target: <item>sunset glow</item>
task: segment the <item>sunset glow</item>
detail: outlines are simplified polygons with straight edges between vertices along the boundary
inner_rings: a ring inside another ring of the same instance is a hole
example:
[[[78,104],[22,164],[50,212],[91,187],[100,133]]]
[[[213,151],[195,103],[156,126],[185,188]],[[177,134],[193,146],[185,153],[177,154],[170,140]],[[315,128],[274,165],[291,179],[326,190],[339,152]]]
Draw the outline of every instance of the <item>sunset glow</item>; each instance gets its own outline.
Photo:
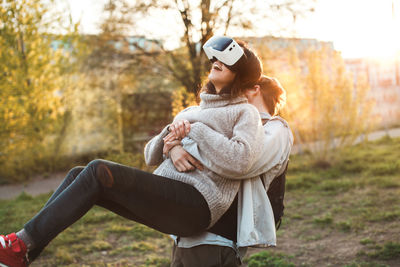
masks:
[[[298,19],[295,27],[296,31],[296,37],[305,38],[313,38],[324,41],[332,41],[336,50],[342,51],[343,56],[351,58],[366,57],[390,57],[399,56],[400,40],[400,0],[317,0],[315,10],[315,12],[303,18]],[[81,25],[84,32],[90,33],[94,33],[98,32],[98,25],[101,17],[99,15],[106,0],[96,1],[92,0],[83,2],[78,0],[68,0],[75,20],[81,19]],[[172,32],[176,26],[178,22],[165,20],[165,16],[158,16],[162,20],[155,18],[148,19],[146,32],[163,37],[168,33],[160,29],[160,23],[165,26],[167,23]],[[263,32],[255,31],[255,35],[266,35]],[[170,16],[166,16],[174,20]]]
[[[396,0],[348,0],[338,0],[334,1],[324,0],[319,0],[315,11],[316,12],[298,23],[297,29],[300,35],[327,41],[333,41],[335,48],[343,52],[343,56],[348,57],[391,57],[398,55],[400,46],[400,1]]]

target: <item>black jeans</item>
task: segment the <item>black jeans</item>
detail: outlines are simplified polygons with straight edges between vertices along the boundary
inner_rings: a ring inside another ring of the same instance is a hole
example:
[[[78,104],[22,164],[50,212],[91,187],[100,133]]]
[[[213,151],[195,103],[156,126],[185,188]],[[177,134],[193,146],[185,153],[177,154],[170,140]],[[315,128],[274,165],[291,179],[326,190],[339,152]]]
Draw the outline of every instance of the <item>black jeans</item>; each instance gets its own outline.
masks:
[[[61,232],[88,212],[94,205],[98,205],[129,219],[146,225],[164,233],[182,236],[190,236],[205,230],[210,223],[210,211],[204,198],[193,186],[174,180],[149,173],[127,166],[104,160],[94,160],[85,167],[77,167],[72,169],[41,211],[23,227],[34,241],[36,248],[29,252],[29,260],[34,260],[49,242]]]

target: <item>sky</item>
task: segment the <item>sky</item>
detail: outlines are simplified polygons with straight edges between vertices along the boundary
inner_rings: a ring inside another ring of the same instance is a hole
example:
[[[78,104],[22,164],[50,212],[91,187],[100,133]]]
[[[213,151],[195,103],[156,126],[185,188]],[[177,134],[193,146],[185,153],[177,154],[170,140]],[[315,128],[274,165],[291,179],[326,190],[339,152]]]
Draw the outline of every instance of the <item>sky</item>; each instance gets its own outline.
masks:
[[[342,52],[343,57],[348,58],[371,57],[387,57],[400,56],[400,0],[317,0],[314,12],[306,17],[298,20],[295,27],[297,36],[307,38],[314,38],[323,41],[329,41],[333,42],[335,49]],[[70,6],[73,19],[81,21],[81,28],[83,33],[97,33],[99,24],[101,20],[102,7],[107,0],[67,0]],[[152,20],[152,32],[156,35],[162,36],[166,34],[157,26],[163,23],[163,28],[167,23],[169,28],[173,29],[175,21],[170,21],[163,19],[161,15],[158,20]]]

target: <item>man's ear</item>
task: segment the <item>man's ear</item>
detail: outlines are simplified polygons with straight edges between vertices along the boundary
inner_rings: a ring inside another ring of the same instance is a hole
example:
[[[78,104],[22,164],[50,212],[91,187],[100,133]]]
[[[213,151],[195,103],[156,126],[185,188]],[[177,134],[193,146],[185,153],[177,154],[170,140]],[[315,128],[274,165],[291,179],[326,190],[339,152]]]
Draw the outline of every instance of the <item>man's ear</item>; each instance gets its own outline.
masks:
[[[260,92],[260,86],[258,85],[257,85],[253,86],[254,87],[248,89],[247,92],[247,94],[253,96],[253,97],[259,94]]]

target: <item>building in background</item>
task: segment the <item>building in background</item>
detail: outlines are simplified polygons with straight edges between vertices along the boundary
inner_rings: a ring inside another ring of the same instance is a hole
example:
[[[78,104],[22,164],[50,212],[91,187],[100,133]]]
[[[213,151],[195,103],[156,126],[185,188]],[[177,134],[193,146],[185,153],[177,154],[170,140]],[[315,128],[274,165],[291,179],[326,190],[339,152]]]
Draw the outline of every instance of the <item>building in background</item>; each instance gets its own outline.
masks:
[[[125,149],[141,151],[141,146],[153,135],[172,119],[172,90],[161,91],[171,85],[161,77],[156,82],[145,79],[126,84],[120,83],[121,77],[121,72],[134,56],[142,52],[156,52],[160,44],[155,40],[149,40],[141,36],[132,36],[117,40],[110,41],[111,46],[121,54],[106,58],[108,61],[104,68],[98,66],[105,63],[102,58],[94,57],[99,60],[95,68],[86,69],[85,81],[82,81],[83,87],[70,95],[75,103],[71,121],[68,128],[66,150],[66,154],[78,154],[115,149],[122,145]],[[371,115],[376,119],[378,126],[387,128],[400,123],[400,61],[393,60],[389,62],[364,59],[345,59],[345,63],[348,70],[353,73],[354,83],[363,75],[367,77],[371,88],[369,98],[375,102]],[[305,56],[308,49],[326,49],[334,52],[333,42],[322,42],[315,39],[265,37],[260,37],[242,38],[263,57],[262,53],[269,53],[267,59],[281,70],[286,70],[290,56],[287,48],[294,48],[299,56],[302,73],[308,72]],[[136,67],[145,71],[154,68],[154,65],[144,67],[145,61]],[[62,47],[66,49],[71,48],[54,40],[53,49]],[[269,74],[268,65],[264,63],[264,70]],[[95,40],[99,36],[90,36]]]
[[[353,73],[354,82],[357,83],[359,76],[367,76],[370,86],[369,99],[373,100],[374,104],[371,116],[377,119],[378,126],[386,128],[393,126],[399,126],[400,120],[400,58],[393,58],[389,60],[367,59],[345,59],[346,65],[349,71]]]
[[[335,45],[331,42],[320,41],[316,39],[306,38],[288,38],[280,37],[267,36],[263,37],[257,37],[239,38],[244,40],[253,46],[258,46],[262,44],[272,51],[282,49],[288,48],[293,46],[300,53],[304,52],[310,48],[315,49],[320,49],[323,47],[327,47],[333,50]]]
[[[162,87],[164,80],[159,78],[151,84],[139,77],[138,72],[153,71],[156,66],[148,61],[142,61],[138,58],[145,53],[157,53],[161,47],[159,41],[146,38],[142,36],[118,36],[114,38],[100,35],[84,35],[82,38],[90,51],[86,58],[79,74],[77,86],[71,92],[61,92],[68,106],[69,118],[62,147],[63,154],[69,155],[81,155],[97,153],[107,151],[122,151],[128,141],[142,140],[143,134],[149,136],[148,129],[140,128],[137,119],[143,119],[141,124],[155,123],[155,127],[160,128],[154,114],[144,108],[142,103],[148,103],[143,98],[147,100],[155,99],[154,94],[147,93],[156,91],[151,87]],[[72,49],[71,44],[55,39],[51,45],[52,49]],[[147,104],[147,109],[160,109],[159,120],[166,119],[161,115],[166,113],[156,105]],[[166,102],[170,106],[171,101],[167,98]],[[135,107],[132,103],[138,103]],[[129,144],[129,148],[134,145]]]
[[[400,125],[400,56],[390,59],[369,59],[365,58],[353,59],[344,59],[347,70],[352,73],[355,85],[360,77],[367,77],[370,86],[370,90],[367,98],[374,103],[371,114],[377,126],[387,128]],[[278,52],[291,47],[295,48],[301,61],[300,64],[303,72],[307,72],[307,69],[304,58],[304,53],[310,49],[319,49],[324,48],[330,50],[334,50],[334,46],[332,42],[325,42],[314,39],[302,38],[281,38],[269,36],[259,37],[243,38],[249,45],[262,53],[261,47],[265,47],[272,52],[277,52],[275,55],[267,57],[273,59],[273,63],[282,70],[288,67],[289,55]],[[264,68],[268,73],[268,65],[264,63]]]

